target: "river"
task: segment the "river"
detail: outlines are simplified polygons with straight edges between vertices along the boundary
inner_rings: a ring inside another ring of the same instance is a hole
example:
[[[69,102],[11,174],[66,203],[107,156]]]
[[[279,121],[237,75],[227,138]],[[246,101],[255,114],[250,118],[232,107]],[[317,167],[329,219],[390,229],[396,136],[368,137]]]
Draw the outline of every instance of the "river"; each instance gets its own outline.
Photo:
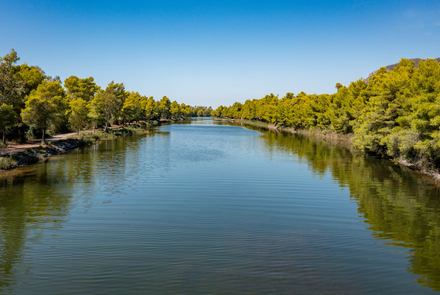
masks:
[[[0,294],[329,294],[420,294],[440,292],[440,204],[439,189],[422,176],[384,160],[361,154],[309,137],[267,131],[203,119],[196,119],[188,123],[164,125],[153,128],[148,133],[104,141],[97,145],[52,158],[47,162],[0,174]]]

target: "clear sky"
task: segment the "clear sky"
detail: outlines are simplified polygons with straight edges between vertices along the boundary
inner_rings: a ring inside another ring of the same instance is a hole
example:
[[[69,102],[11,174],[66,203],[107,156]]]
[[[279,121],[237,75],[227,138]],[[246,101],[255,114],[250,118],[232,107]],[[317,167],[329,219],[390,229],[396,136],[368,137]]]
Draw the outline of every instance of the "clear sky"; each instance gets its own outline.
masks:
[[[440,0],[399,1],[377,0],[321,1],[234,0],[212,1],[208,0],[106,1],[81,0],[45,1],[0,0],[0,56],[4,56],[14,47],[23,62],[39,66],[50,76],[60,76],[62,80],[73,74],[81,78],[92,76],[98,84],[104,87],[111,81],[123,82],[126,89],[159,99],[165,95],[174,100],[192,105],[229,105],[236,101],[259,98],[271,93],[284,96],[286,92],[334,93],[337,81],[346,85],[383,66],[397,62],[402,58],[440,58]]]

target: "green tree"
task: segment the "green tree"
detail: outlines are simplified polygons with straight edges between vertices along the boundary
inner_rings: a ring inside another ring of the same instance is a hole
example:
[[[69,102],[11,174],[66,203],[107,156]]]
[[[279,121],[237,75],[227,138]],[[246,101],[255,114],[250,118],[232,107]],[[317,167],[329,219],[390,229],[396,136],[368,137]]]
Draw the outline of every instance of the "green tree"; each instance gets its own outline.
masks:
[[[8,105],[4,103],[0,105],[0,130],[2,131],[3,135],[3,144],[6,145],[6,137],[7,129],[13,125],[15,123],[16,119],[16,114],[13,106],[12,105]]]
[[[219,106],[218,106],[216,110],[214,110],[211,114],[212,116],[220,118],[226,117],[227,109],[228,108],[222,105],[221,105]]]
[[[180,105],[176,102],[178,101],[173,101],[170,105],[170,116],[175,119],[175,120],[180,119],[182,113],[180,107]]]
[[[37,88],[39,84],[40,84],[47,78],[44,72],[39,67],[35,66],[30,66],[25,63],[18,66],[14,66],[12,69],[14,75],[18,80],[22,80],[25,84],[24,85],[24,96],[29,95],[31,91]]]
[[[191,106],[187,105],[183,103],[180,106],[181,113],[185,118],[190,117],[192,113],[192,109]]]
[[[129,123],[133,120],[137,122],[145,117],[145,109],[147,102],[147,97],[143,96],[142,96],[137,92],[130,92],[127,96],[124,103],[123,108],[123,113]]]
[[[94,97],[91,101],[89,106],[89,110],[88,117],[90,120],[93,126],[93,132],[95,132],[95,129],[100,125],[107,121],[106,120],[104,109],[104,98],[103,100],[104,94],[103,96],[104,92],[103,90],[98,90]]]
[[[64,80],[64,86],[67,90],[66,93],[69,98],[72,99],[80,98],[87,102],[91,101],[99,88],[94,81],[94,77],[84,78],[79,78],[73,75]]]
[[[342,84],[338,82],[339,83],[336,83],[335,87],[339,93],[339,89],[344,86]]]
[[[107,131],[109,126],[112,119],[117,119],[122,110],[126,95],[125,90],[123,83],[115,83],[113,81],[108,84],[105,90],[102,94],[102,101],[103,109],[106,120],[105,131]]]
[[[52,81],[44,80],[37,88],[31,92],[25,104],[25,109],[22,111],[21,116],[23,120],[26,124],[33,125],[37,128],[42,130],[42,142],[44,142],[46,131],[50,124],[56,124],[65,113],[66,107],[64,99],[65,95],[64,90],[59,81]]]
[[[145,108],[145,118],[148,120],[153,120],[158,119],[159,114],[157,104],[153,97],[149,97],[146,103]]]
[[[160,117],[166,119],[170,118],[170,109],[171,103],[169,98],[165,96],[160,100],[158,107],[158,111],[160,115]]]
[[[21,142],[25,141],[25,131],[27,126],[23,123],[20,114],[22,110],[25,106],[25,101],[30,92],[38,87],[46,77],[44,72],[39,67],[35,66],[30,66],[25,63],[20,65],[13,65],[11,70],[13,77],[16,81],[22,81],[23,85],[23,92],[19,95],[15,95],[13,104],[16,114],[16,119],[14,132],[15,132]]]
[[[81,98],[76,98],[74,99],[69,101],[70,109],[69,122],[74,130],[75,129],[76,129],[78,134],[79,134],[80,130],[87,126],[90,117],[88,116],[89,114],[90,106],[89,108],[89,103]]]
[[[13,68],[15,63],[20,59],[13,48],[10,53],[0,59],[0,104],[4,103],[9,105],[18,106],[22,95],[25,91],[25,82],[14,74]]]

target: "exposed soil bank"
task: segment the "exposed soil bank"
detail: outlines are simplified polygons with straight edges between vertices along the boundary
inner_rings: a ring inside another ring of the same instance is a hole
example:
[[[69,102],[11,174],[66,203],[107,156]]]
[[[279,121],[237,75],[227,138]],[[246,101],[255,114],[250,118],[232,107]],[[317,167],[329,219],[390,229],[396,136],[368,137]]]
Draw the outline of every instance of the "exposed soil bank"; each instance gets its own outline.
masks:
[[[0,149],[0,156],[5,156],[9,154],[12,154],[20,152],[25,152],[27,149],[32,148],[36,148],[41,146],[41,140],[32,140],[25,143],[20,144],[14,143],[9,143],[7,148]],[[54,136],[47,139],[46,140],[47,144],[49,144],[57,142],[62,140],[66,140],[76,135],[76,133],[68,133],[64,134],[59,134]]]

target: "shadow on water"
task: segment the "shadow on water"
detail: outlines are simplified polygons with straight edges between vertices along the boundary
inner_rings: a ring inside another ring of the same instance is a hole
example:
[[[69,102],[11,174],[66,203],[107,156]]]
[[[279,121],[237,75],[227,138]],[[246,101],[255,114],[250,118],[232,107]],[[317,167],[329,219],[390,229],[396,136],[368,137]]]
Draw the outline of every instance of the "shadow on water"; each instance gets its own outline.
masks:
[[[265,128],[253,127],[246,127],[263,133],[265,148],[268,153],[281,152],[298,156],[299,160],[306,162],[313,174],[321,176],[329,172],[333,179],[341,187],[349,188],[351,198],[357,202],[358,212],[376,239],[381,240],[384,245],[392,245],[399,251],[406,253],[410,266],[408,270],[414,274],[418,275],[417,283],[440,292],[440,193],[438,184],[429,181],[422,175],[407,168],[398,166],[387,160],[379,159],[363,154],[352,152],[348,149],[312,137],[296,134],[269,131]]]
[[[65,218],[68,214],[70,205],[71,197],[61,194],[52,191],[52,187],[62,182],[68,181],[60,171],[49,171],[44,163],[37,168],[34,167],[25,169],[19,174],[17,173],[3,174],[0,179],[0,290],[6,290],[16,283],[18,273],[28,272],[32,270],[32,265],[26,262],[23,252],[25,248],[29,247],[26,242],[31,241],[37,244],[43,237],[43,231],[48,228],[55,230],[61,229]],[[32,181],[28,181],[31,176]]]
[[[33,265],[32,259],[26,257],[28,251],[37,245],[45,243],[47,239],[57,235],[58,230],[62,229],[72,209],[80,204],[85,209],[89,208],[97,201],[92,197],[95,190],[102,192],[102,187],[109,187],[108,193],[113,195],[118,193],[118,184],[126,171],[126,166],[127,158],[126,147],[128,141],[135,150],[135,145],[139,144],[138,139],[145,135],[134,135],[130,137],[106,140],[97,145],[83,149],[74,150],[67,154],[51,158],[47,162],[3,172],[0,175],[0,293],[11,291],[24,274],[32,273]],[[163,132],[152,129],[149,134],[152,138],[156,136],[167,137],[169,132]],[[100,184],[97,175],[105,174],[105,182]],[[137,159],[128,159],[135,162]],[[81,184],[86,184],[82,189]]]

